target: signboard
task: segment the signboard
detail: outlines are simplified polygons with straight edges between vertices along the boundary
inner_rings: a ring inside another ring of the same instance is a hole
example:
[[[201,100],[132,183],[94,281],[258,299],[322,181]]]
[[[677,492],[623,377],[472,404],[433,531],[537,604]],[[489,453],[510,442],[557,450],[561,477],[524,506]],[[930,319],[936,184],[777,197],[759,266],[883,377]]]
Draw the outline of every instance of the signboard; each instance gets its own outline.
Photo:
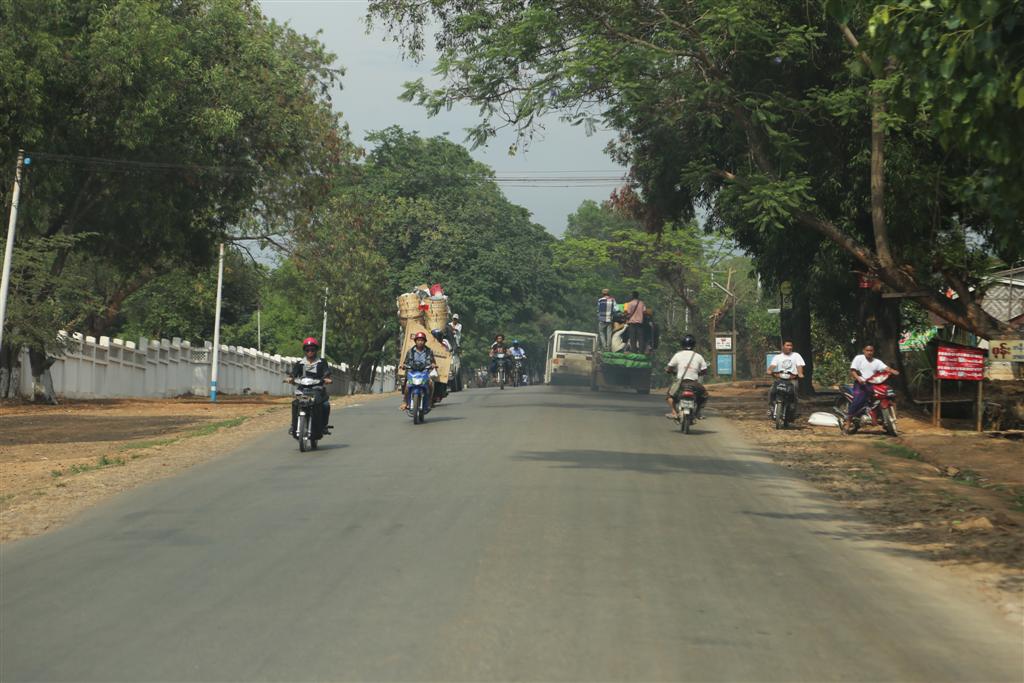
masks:
[[[990,350],[993,360],[1001,361],[1024,362],[1024,339],[1019,339],[1015,340],[992,340],[990,343]]]
[[[985,350],[976,348],[946,345],[940,343],[937,348],[937,355],[936,378],[944,380],[955,380],[980,381],[984,379],[985,357]]]
[[[715,349],[718,351],[732,351],[732,336],[715,336]]]
[[[792,295],[792,286],[791,282],[787,280],[780,283],[779,290],[781,294],[786,295]]]
[[[730,353],[722,353],[717,355],[717,375],[721,376],[726,375],[733,376],[733,355]]]
[[[766,371],[770,366],[771,362],[777,354],[778,355],[782,351],[774,351],[770,352],[767,352],[765,356],[765,365]]]
[[[792,294],[783,294],[781,300],[781,308],[784,310],[791,310],[793,307],[793,299]]]

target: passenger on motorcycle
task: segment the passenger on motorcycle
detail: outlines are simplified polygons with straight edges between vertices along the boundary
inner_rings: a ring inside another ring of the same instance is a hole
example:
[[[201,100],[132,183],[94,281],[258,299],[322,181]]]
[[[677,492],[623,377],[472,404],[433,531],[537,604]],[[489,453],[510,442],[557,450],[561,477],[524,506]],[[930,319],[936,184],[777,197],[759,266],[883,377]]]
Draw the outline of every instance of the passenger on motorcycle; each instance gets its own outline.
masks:
[[[862,349],[863,353],[857,356],[852,360],[849,373],[854,382],[853,387],[853,398],[848,409],[843,429],[849,430],[852,424],[852,418],[860,413],[872,396],[872,390],[868,383],[872,376],[886,370],[892,375],[899,375],[898,369],[888,367],[883,361],[875,357],[875,347],[871,344],[867,344]]]
[[[777,379],[789,382],[793,387],[793,396],[796,397],[796,391],[798,387],[798,380],[804,377],[805,361],[799,353],[794,351],[794,342],[788,339],[783,342],[782,353],[776,355],[769,364],[768,373]],[[771,406],[775,399],[774,385],[769,397],[769,406]]]
[[[525,348],[522,347],[518,339],[514,339],[511,344],[510,351],[511,354],[514,359],[525,360],[526,356]]]
[[[414,346],[409,349],[401,366],[402,370],[418,366],[430,367],[431,371],[430,390],[433,395],[433,379],[436,375],[437,366],[433,352],[430,348],[426,346],[427,337],[424,332],[417,332],[414,336]],[[407,410],[408,402],[408,385],[406,379],[403,379],[402,391],[403,395],[403,402],[400,410]]]
[[[295,363],[285,381],[290,384],[303,377],[321,379],[325,385],[333,383],[330,366],[324,359],[317,357],[319,343],[315,338],[310,337],[303,340],[303,347],[305,358]],[[323,428],[321,433],[328,434],[331,427],[329,421],[331,408],[328,395],[324,391],[324,400],[321,406],[321,413]],[[298,402],[293,400],[291,426],[288,434],[294,437],[298,416]]]
[[[694,350],[696,341],[692,335],[686,334],[681,340],[682,349],[671,358],[665,370],[669,374],[676,374],[676,379],[670,387],[666,396],[666,401],[671,411],[664,416],[671,419],[679,419],[676,407],[680,392],[685,388],[690,388],[696,394],[697,402],[697,412],[701,412],[708,396],[706,389],[700,381],[701,376],[707,372],[708,365],[704,358]]]
[[[508,354],[509,350],[503,334],[497,334],[494,341],[491,345],[489,355],[491,359],[490,366],[490,373],[492,377],[496,379],[498,369],[498,363],[499,359],[495,356],[499,354]],[[507,358],[501,361],[507,363]]]

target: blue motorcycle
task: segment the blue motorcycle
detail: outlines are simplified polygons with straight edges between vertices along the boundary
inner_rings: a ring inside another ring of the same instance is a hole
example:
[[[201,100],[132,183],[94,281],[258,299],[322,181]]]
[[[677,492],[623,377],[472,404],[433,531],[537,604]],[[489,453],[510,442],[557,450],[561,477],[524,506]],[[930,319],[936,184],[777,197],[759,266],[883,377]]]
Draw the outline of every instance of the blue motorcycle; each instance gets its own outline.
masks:
[[[409,412],[415,424],[420,424],[424,422],[425,416],[430,409],[431,400],[430,377],[430,368],[422,366],[409,367],[407,374]]]

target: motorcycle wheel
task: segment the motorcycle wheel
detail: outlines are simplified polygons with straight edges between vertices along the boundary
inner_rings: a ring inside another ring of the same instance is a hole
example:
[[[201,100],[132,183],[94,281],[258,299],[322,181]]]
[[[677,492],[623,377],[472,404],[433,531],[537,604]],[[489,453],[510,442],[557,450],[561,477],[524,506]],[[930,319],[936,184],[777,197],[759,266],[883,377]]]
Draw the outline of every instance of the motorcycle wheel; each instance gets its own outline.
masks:
[[[834,403],[833,407],[835,411],[844,415],[846,414],[849,405],[849,401],[841,393],[836,399]]]
[[[690,414],[683,414],[680,418],[680,426],[681,432],[685,434],[689,434],[691,428],[693,416]]]
[[[859,418],[852,420],[849,429],[847,429],[845,433],[848,435],[852,435],[857,433],[861,427],[861,423]]]
[[[780,401],[776,401],[773,408],[773,413],[775,420],[775,428],[778,430],[784,429],[786,425],[786,409],[784,403]]]
[[[504,369],[499,367],[499,371],[498,375],[500,390],[503,390],[505,387],[505,382],[506,382]]]
[[[894,437],[900,436],[899,435],[896,423],[895,407],[891,406],[882,411],[884,424],[884,428],[887,434]]]
[[[298,439],[300,452],[304,452],[307,450],[306,429],[306,416],[299,415],[297,422],[297,427],[296,432]]]
[[[411,410],[414,424],[419,424],[423,421],[422,410],[422,395],[418,392],[413,395]]]

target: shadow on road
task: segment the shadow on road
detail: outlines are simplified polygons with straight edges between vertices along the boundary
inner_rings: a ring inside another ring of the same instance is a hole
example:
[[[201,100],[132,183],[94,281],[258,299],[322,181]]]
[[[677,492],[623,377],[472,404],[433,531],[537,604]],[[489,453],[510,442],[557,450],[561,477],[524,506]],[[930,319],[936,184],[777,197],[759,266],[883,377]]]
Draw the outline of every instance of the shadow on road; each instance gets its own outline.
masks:
[[[578,469],[596,469],[614,471],[628,471],[652,474],[688,473],[721,476],[736,476],[758,479],[791,479],[792,475],[784,470],[765,465],[750,466],[740,461],[704,455],[681,455],[658,453],[626,453],[614,451],[590,450],[561,450],[549,452],[532,452],[511,456],[516,460],[532,462],[549,463],[554,466]]]

